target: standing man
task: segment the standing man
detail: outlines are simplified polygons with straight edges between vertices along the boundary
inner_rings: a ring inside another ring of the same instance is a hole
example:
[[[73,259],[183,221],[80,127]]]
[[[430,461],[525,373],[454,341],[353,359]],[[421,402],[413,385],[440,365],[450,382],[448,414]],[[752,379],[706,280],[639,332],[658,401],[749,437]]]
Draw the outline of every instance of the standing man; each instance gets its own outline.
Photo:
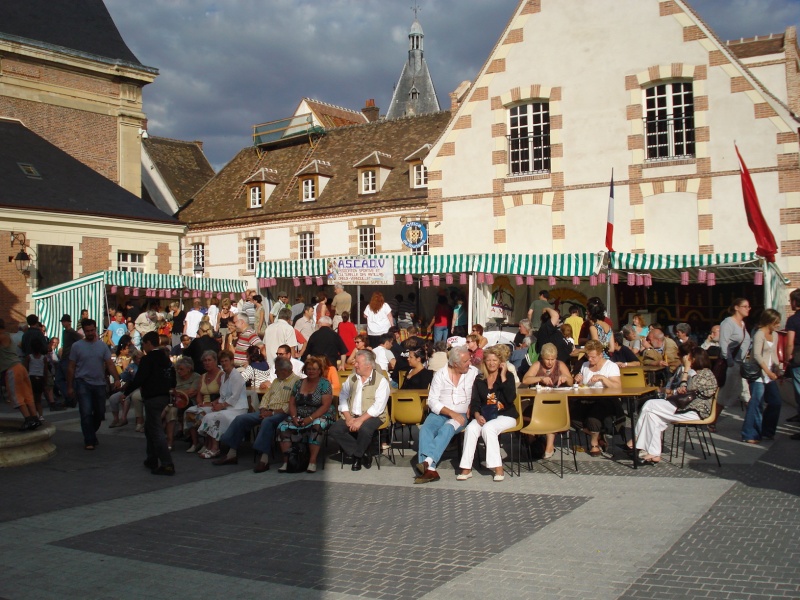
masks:
[[[353,456],[352,471],[359,471],[363,467],[369,469],[372,463],[372,456],[368,448],[376,431],[388,418],[388,400],[391,393],[389,382],[385,376],[375,368],[375,354],[369,350],[359,350],[356,354],[353,374],[343,383],[339,398],[339,410],[343,418],[336,421],[330,428],[330,435],[340,446],[344,455]]]
[[[793,416],[788,418],[787,422],[795,423],[800,422],[800,288],[792,291],[789,296],[791,309],[796,312],[787,318],[785,329],[787,330],[784,353],[786,363],[789,367],[793,384],[795,403],[798,412]],[[790,438],[794,440],[800,440],[800,433],[795,433]],[[719,327],[715,326],[717,329],[717,344],[719,344]],[[714,330],[712,327],[712,335]]]
[[[237,333],[236,343],[234,349],[234,365],[237,367],[246,367],[248,363],[247,358],[247,349],[251,346],[255,346],[261,349],[263,354],[264,345],[261,339],[257,334],[250,326],[249,321],[246,315],[240,313],[234,318],[234,323]]]
[[[120,387],[120,378],[111,356],[108,346],[98,338],[96,321],[87,318],[81,324],[85,338],[74,343],[70,351],[70,358],[67,379],[67,397],[77,399],[80,415],[80,421],[86,450],[94,450],[98,443],[96,433],[105,417],[106,389],[106,372],[114,379],[113,389],[117,391]]]
[[[430,411],[420,429],[418,457],[420,461],[417,466],[420,476],[415,479],[415,484],[423,484],[441,479],[436,468],[452,437],[464,429],[468,421],[467,415],[472,395],[472,388],[479,371],[470,364],[470,353],[466,346],[459,346],[452,349],[448,356],[448,365],[435,373],[430,388],[427,403]]]
[[[273,371],[276,375],[276,379],[272,383],[261,401],[258,413],[248,413],[237,416],[222,437],[220,441],[228,446],[229,450],[226,456],[212,462],[217,466],[238,464],[237,450],[246,435],[256,426],[260,426],[259,432],[253,444],[253,449],[261,453],[260,460],[253,469],[255,473],[261,473],[269,469],[269,458],[277,426],[288,417],[288,404],[294,384],[300,379],[293,371],[293,366],[289,359],[280,357],[275,359],[275,365]]]
[[[266,330],[264,337],[264,351],[271,370],[273,371],[278,349],[282,345],[287,345],[290,347],[296,347],[298,343],[295,329],[290,325],[291,312],[291,308],[285,307],[278,312],[277,319]]]
[[[118,345],[122,336],[128,333],[127,325],[125,323],[125,318],[121,311],[115,314],[112,322],[109,324],[108,329],[111,333],[111,341],[114,347]]]
[[[583,326],[584,320],[580,315],[580,309],[577,305],[572,305],[569,310],[569,316],[563,322],[571,326],[573,334],[573,339],[577,341],[578,337]]]
[[[55,382],[66,406],[74,407],[75,403],[74,399],[70,398],[67,392],[67,379],[71,349],[74,343],[82,339],[79,333],[72,328],[71,316],[68,314],[64,314],[61,319],[63,330],[61,338],[61,347],[59,363],[56,368]]]
[[[396,321],[398,326],[402,329],[408,329],[412,327],[416,318],[416,294],[412,292],[408,294],[407,299],[399,302],[397,310],[397,317]]]
[[[352,298],[350,294],[345,291],[343,285],[337,282],[334,286],[335,294],[332,300],[332,308],[336,315],[341,315],[345,312],[351,313],[352,302]]]
[[[151,331],[142,336],[142,349],[146,354],[141,360],[134,379],[125,386],[123,400],[137,389],[141,388],[145,416],[146,458],[143,465],[150,469],[152,474],[172,476],[176,473],[161,421],[161,414],[170,402],[170,392],[174,389],[176,382],[172,364],[165,350],[159,347],[159,333]]]
[[[306,305],[303,315],[299,318],[295,324],[295,328],[307,342],[310,338],[316,330],[314,318],[314,305]]]
[[[302,359],[304,363],[308,356],[326,356],[333,366],[343,370],[347,360],[347,348],[340,336],[332,330],[332,321],[330,317],[324,316],[319,319],[319,329],[309,338]]]
[[[288,304],[288,294],[284,291],[279,291],[277,294],[277,301],[273,303],[269,316],[269,324],[273,324],[277,318],[278,320],[280,311],[284,308],[290,308],[290,319],[291,317],[291,308]]]
[[[198,297],[193,300],[193,308],[185,315],[183,333],[194,339],[197,335],[198,328],[203,316],[201,309],[201,301]]]
[[[541,321],[541,317],[545,309],[550,307],[550,300],[549,302],[550,295],[548,290],[544,289],[539,292],[538,299],[533,301],[529,308],[527,315],[528,320],[533,324],[534,331],[538,331],[538,326]]]

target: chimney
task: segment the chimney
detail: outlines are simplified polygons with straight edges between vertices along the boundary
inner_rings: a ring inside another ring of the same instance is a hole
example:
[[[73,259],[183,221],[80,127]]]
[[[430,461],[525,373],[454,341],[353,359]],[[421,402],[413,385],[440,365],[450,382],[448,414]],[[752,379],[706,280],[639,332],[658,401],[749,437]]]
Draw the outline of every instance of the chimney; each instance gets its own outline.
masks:
[[[379,108],[375,106],[375,99],[367,99],[365,105],[366,106],[361,111],[366,117],[369,122],[374,122],[378,120],[379,116]]]
[[[456,90],[450,93],[451,105],[450,109],[452,113],[456,112],[465,99],[466,94],[469,90],[471,85],[471,81],[465,80],[456,88]]]

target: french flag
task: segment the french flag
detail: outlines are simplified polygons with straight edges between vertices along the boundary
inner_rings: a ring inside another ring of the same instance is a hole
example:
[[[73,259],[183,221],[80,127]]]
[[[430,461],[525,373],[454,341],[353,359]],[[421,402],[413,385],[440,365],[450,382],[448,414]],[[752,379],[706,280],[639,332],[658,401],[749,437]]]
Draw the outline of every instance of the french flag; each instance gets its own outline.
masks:
[[[614,189],[613,170],[612,173],[610,188],[610,193],[607,218],[606,234],[605,243],[606,247],[609,252],[613,252],[614,209]]]

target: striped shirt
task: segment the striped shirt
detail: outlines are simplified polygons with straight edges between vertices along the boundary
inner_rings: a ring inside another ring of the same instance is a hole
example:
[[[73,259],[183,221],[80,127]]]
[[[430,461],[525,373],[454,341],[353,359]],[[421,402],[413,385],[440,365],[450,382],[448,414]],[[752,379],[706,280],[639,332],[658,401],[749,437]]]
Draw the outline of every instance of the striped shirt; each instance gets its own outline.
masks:
[[[301,379],[293,372],[290,376],[283,380],[277,379],[273,382],[261,401],[260,408],[269,410],[287,412],[289,401],[294,384]]]

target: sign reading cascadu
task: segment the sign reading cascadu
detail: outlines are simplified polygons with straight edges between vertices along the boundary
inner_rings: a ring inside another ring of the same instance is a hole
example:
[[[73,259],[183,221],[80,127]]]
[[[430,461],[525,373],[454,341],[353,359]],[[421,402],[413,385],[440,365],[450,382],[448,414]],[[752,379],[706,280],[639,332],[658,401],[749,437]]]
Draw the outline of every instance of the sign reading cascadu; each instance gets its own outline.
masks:
[[[338,283],[344,285],[394,285],[394,264],[390,258],[342,257],[327,260],[327,278],[329,286]]]

